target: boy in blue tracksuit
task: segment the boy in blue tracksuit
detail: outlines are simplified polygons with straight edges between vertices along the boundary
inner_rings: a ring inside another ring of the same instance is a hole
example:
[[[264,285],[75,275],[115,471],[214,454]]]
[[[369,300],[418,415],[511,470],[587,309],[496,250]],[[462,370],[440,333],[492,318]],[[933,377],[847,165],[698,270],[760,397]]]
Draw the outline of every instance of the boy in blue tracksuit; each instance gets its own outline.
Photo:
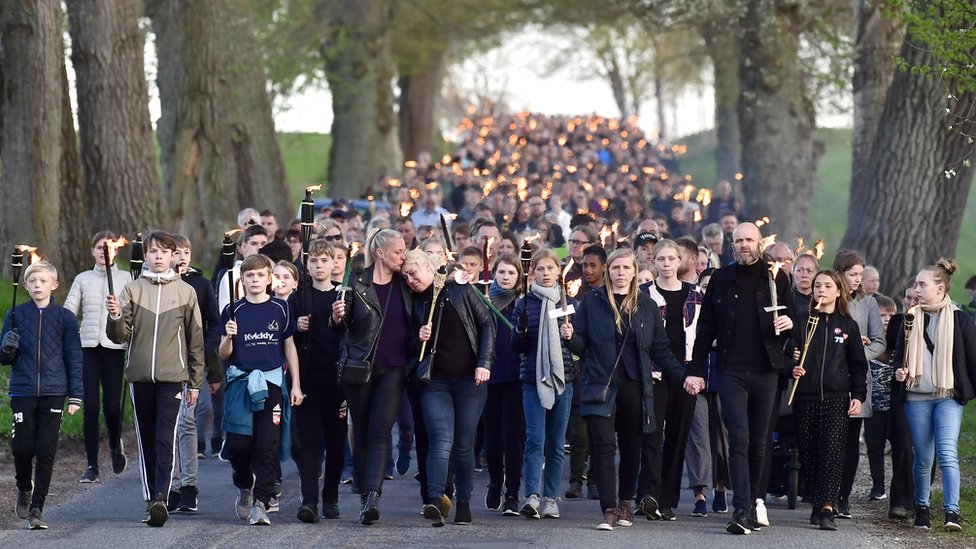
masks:
[[[10,439],[15,465],[17,490],[16,514],[22,519],[26,519],[29,529],[47,529],[42,513],[52,474],[65,398],[68,397],[68,412],[73,415],[81,408],[83,393],[82,370],[82,350],[77,321],[72,313],[55,302],[50,293],[58,287],[57,270],[47,261],[37,261],[26,268],[24,275],[24,286],[32,299],[8,312],[4,320],[0,340],[0,363],[11,366],[9,387],[10,403],[13,413],[13,424]]]

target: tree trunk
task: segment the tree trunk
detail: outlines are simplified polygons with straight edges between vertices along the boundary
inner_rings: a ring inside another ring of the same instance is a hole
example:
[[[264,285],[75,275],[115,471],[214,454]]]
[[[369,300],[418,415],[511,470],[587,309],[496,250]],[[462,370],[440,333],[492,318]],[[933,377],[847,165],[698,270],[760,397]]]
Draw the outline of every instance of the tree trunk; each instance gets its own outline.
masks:
[[[605,59],[604,62],[614,99],[619,111],[620,119],[625,120],[631,113],[628,103],[627,87],[624,82],[624,78],[618,61],[615,53],[611,50],[604,54]],[[630,87],[630,96],[633,97],[636,103],[638,92],[632,84]]]
[[[3,172],[0,206],[0,245],[5,263],[13,246],[22,243],[31,243],[56,266],[61,266],[61,248],[62,124],[64,117],[70,118],[70,111],[64,112],[64,50],[61,31],[62,19],[60,2],[56,0],[2,0],[0,4],[0,32],[4,56],[3,81],[4,95],[0,97],[3,122],[0,156]]]
[[[79,273],[91,267],[94,261],[90,253],[90,240],[88,207],[88,199],[85,193],[85,182],[73,116],[66,68],[62,54],[60,73],[62,102],[61,133],[61,179],[60,202],[63,208],[60,213],[61,273],[61,281],[72,280]],[[62,282],[60,289],[66,294],[71,285]]]
[[[157,124],[163,170],[163,186],[170,213],[180,232],[190,239],[197,260],[210,265],[222,239],[222,233],[236,225],[236,215],[241,206],[239,199],[238,171],[245,168],[235,165],[236,153],[225,86],[246,85],[231,79],[235,73],[225,68],[236,60],[221,48],[226,38],[222,25],[226,15],[221,11],[224,1],[198,2],[190,0],[153,0],[145,3],[147,15],[151,18],[156,41],[161,116]],[[287,207],[288,193],[277,192],[285,200],[277,207]],[[277,210],[284,221],[292,214],[287,210]],[[256,199],[256,190],[248,188],[250,199]],[[264,207],[266,203],[244,202]],[[276,139],[272,138],[273,148],[277,148]]]
[[[446,63],[446,51],[436,50],[428,53],[428,62],[422,71],[401,67],[398,83],[400,89],[399,102],[399,142],[405,159],[416,160],[421,152],[428,152],[435,158],[439,156],[439,136],[437,120],[437,105],[441,96],[441,91]]]
[[[817,182],[816,165],[821,152],[812,138],[815,120],[814,106],[807,96],[798,57],[799,14],[795,5],[780,5],[776,0],[750,0],[745,14],[740,21],[743,30],[740,52],[740,90],[738,109],[742,146],[742,161],[745,197],[744,212],[749,220],[768,215],[773,223],[764,232],[781,234],[787,241],[809,230],[808,207]]]
[[[654,72],[653,76],[654,92],[659,127],[658,130],[658,138],[663,141],[669,134],[666,119],[666,102],[664,88],[664,81],[663,70],[657,57],[657,48],[655,48]]]
[[[737,106],[739,95],[739,73],[738,69],[739,53],[736,33],[725,28],[728,20],[724,19],[721,23],[705,24],[702,33],[713,68],[713,86],[715,106],[714,121],[717,145],[715,150],[716,170],[716,180],[733,181],[735,174],[741,171],[740,161],[741,145]]]
[[[78,115],[81,140],[81,156],[85,175],[91,222],[90,230],[105,229],[129,232],[165,226],[166,218],[162,205],[159,176],[155,160],[153,135],[148,112],[148,93],[144,67],[144,41],[138,25],[139,5],[135,0],[67,0],[72,44],[72,61],[77,77]]]
[[[885,103],[885,97],[894,75],[893,57],[898,53],[901,41],[901,25],[897,19],[886,17],[873,0],[856,0],[854,4],[856,35],[856,46],[854,54],[854,69],[852,85],[854,122],[852,136],[853,153],[852,174],[852,187],[863,185],[869,176],[865,171],[869,163],[872,147]]]
[[[397,138],[392,91],[393,65],[389,51],[392,0],[344,0],[330,3],[330,26],[327,44],[323,48],[326,74],[333,100],[332,145],[330,155],[328,193],[334,197],[358,197],[382,175],[397,173],[402,167],[402,157]]]
[[[956,94],[957,100],[948,100],[947,84],[936,77],[923,77],[896,70],[885,100],[862,184],[852,186],[847,228],[841,248],[858,250],[883,274],[881,291],[888,295],[898,295],[907,281],[923,267],[942,257],[955,257],[963,213],[975,169],[961,164],[973,149],[963,134],[946,128],[960,117],[967,117],[976,107],[976,92]],[[932,59],[915,38],[908,35],[899,54],[911,65],[932,63]],[[945,114],[947,108],[951,109],[951,116]]]

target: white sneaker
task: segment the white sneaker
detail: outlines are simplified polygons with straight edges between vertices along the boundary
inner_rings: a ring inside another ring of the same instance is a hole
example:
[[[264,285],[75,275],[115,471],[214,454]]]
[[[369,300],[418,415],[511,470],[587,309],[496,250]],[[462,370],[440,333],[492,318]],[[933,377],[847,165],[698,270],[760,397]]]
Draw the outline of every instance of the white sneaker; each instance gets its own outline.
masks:
[[[251,489],[240,489],[238,497],[235,503],[235,510],[239,519],[244,520],[248,519],[253,502],[253,493]]]
[[[269,501],[269,505],[267,509],[268,513],[276,513],[280,511],[279,501],[277,497],[272,496]]]
[[[559,518],[560,514],[558,504],[558,499],[546,497],[543,502],[542,507],[542,511],[541,513],[543,518]]]
[[[540,505],[540,498],[538,494],[530,494],[522,505],[520,512],[521,515],[527,518],[539,519],[540,517],[539,509]]]
[[[756,498],[756,519],[758,524],[763,527],[769,527],[770,525],[768,518],[767,510],[764,503],[764,500],[760,498]]]
[[[271,523],[264,504],[256,500],[250,509],[249,518],[250,525],[270,525]]]

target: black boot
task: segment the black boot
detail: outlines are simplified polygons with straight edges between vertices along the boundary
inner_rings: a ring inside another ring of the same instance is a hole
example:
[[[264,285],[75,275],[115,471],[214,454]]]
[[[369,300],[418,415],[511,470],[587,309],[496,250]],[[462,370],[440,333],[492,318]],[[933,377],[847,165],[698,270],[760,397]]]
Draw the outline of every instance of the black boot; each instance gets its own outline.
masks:
[[[370,491],[366,495],[364,500],[360,517],[360,523],[364,525],[371,525],[379,519],[379,510],[378,505],[380,497],[379,493],[375,491]]]

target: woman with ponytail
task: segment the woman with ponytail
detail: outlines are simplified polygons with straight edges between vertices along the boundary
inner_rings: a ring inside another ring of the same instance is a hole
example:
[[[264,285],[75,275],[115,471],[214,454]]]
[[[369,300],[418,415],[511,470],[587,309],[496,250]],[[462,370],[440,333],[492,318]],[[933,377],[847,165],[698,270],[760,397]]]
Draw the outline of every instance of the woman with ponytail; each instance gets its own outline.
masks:
[[[960,483],[958,444],[964,405],[976,396],[976,327],[968,314],[957,307],[950,299],[951,277],[957,268],[953,260],[940,259],[937,263],[921,270],[915,278],[915,287],[919,303],[908,312],[914,316],[914,326],[908,334],[907,345],[895,358],[896,382],[905,383],[905,410],[914,444],[915,528],[931,529],[931,514],[929,508],[930,473],[936,451],[942,474],[945,517],[944,530],[960,532],[962,524],[959,505]]]
[[[668,337],[656,305],[646,294],[638,291],[636,278],[637,262],[630,249],[617,249],[608,258],[604,286],[585,295],[575,318],[570,350],[583,357],[581,413],[587,422],[592,451],[590,475],[595,475],[600,495],[603,520],[596,526],[600,530],[613,530],[618,526],[631,526],[633,522],[633,502],[643,446],[650,456],[655,449],[647,448],[653,439],[647,435],[655,431],[653,382],[651,364],[656,363],[670,380],[681,384],[686,370],[671,352]],[[620,471],[615,471],[615,453],[618,442],[620,446]],[[648,496],[646,505],[652,505],[645,512],[657,513],[657,503]]]

